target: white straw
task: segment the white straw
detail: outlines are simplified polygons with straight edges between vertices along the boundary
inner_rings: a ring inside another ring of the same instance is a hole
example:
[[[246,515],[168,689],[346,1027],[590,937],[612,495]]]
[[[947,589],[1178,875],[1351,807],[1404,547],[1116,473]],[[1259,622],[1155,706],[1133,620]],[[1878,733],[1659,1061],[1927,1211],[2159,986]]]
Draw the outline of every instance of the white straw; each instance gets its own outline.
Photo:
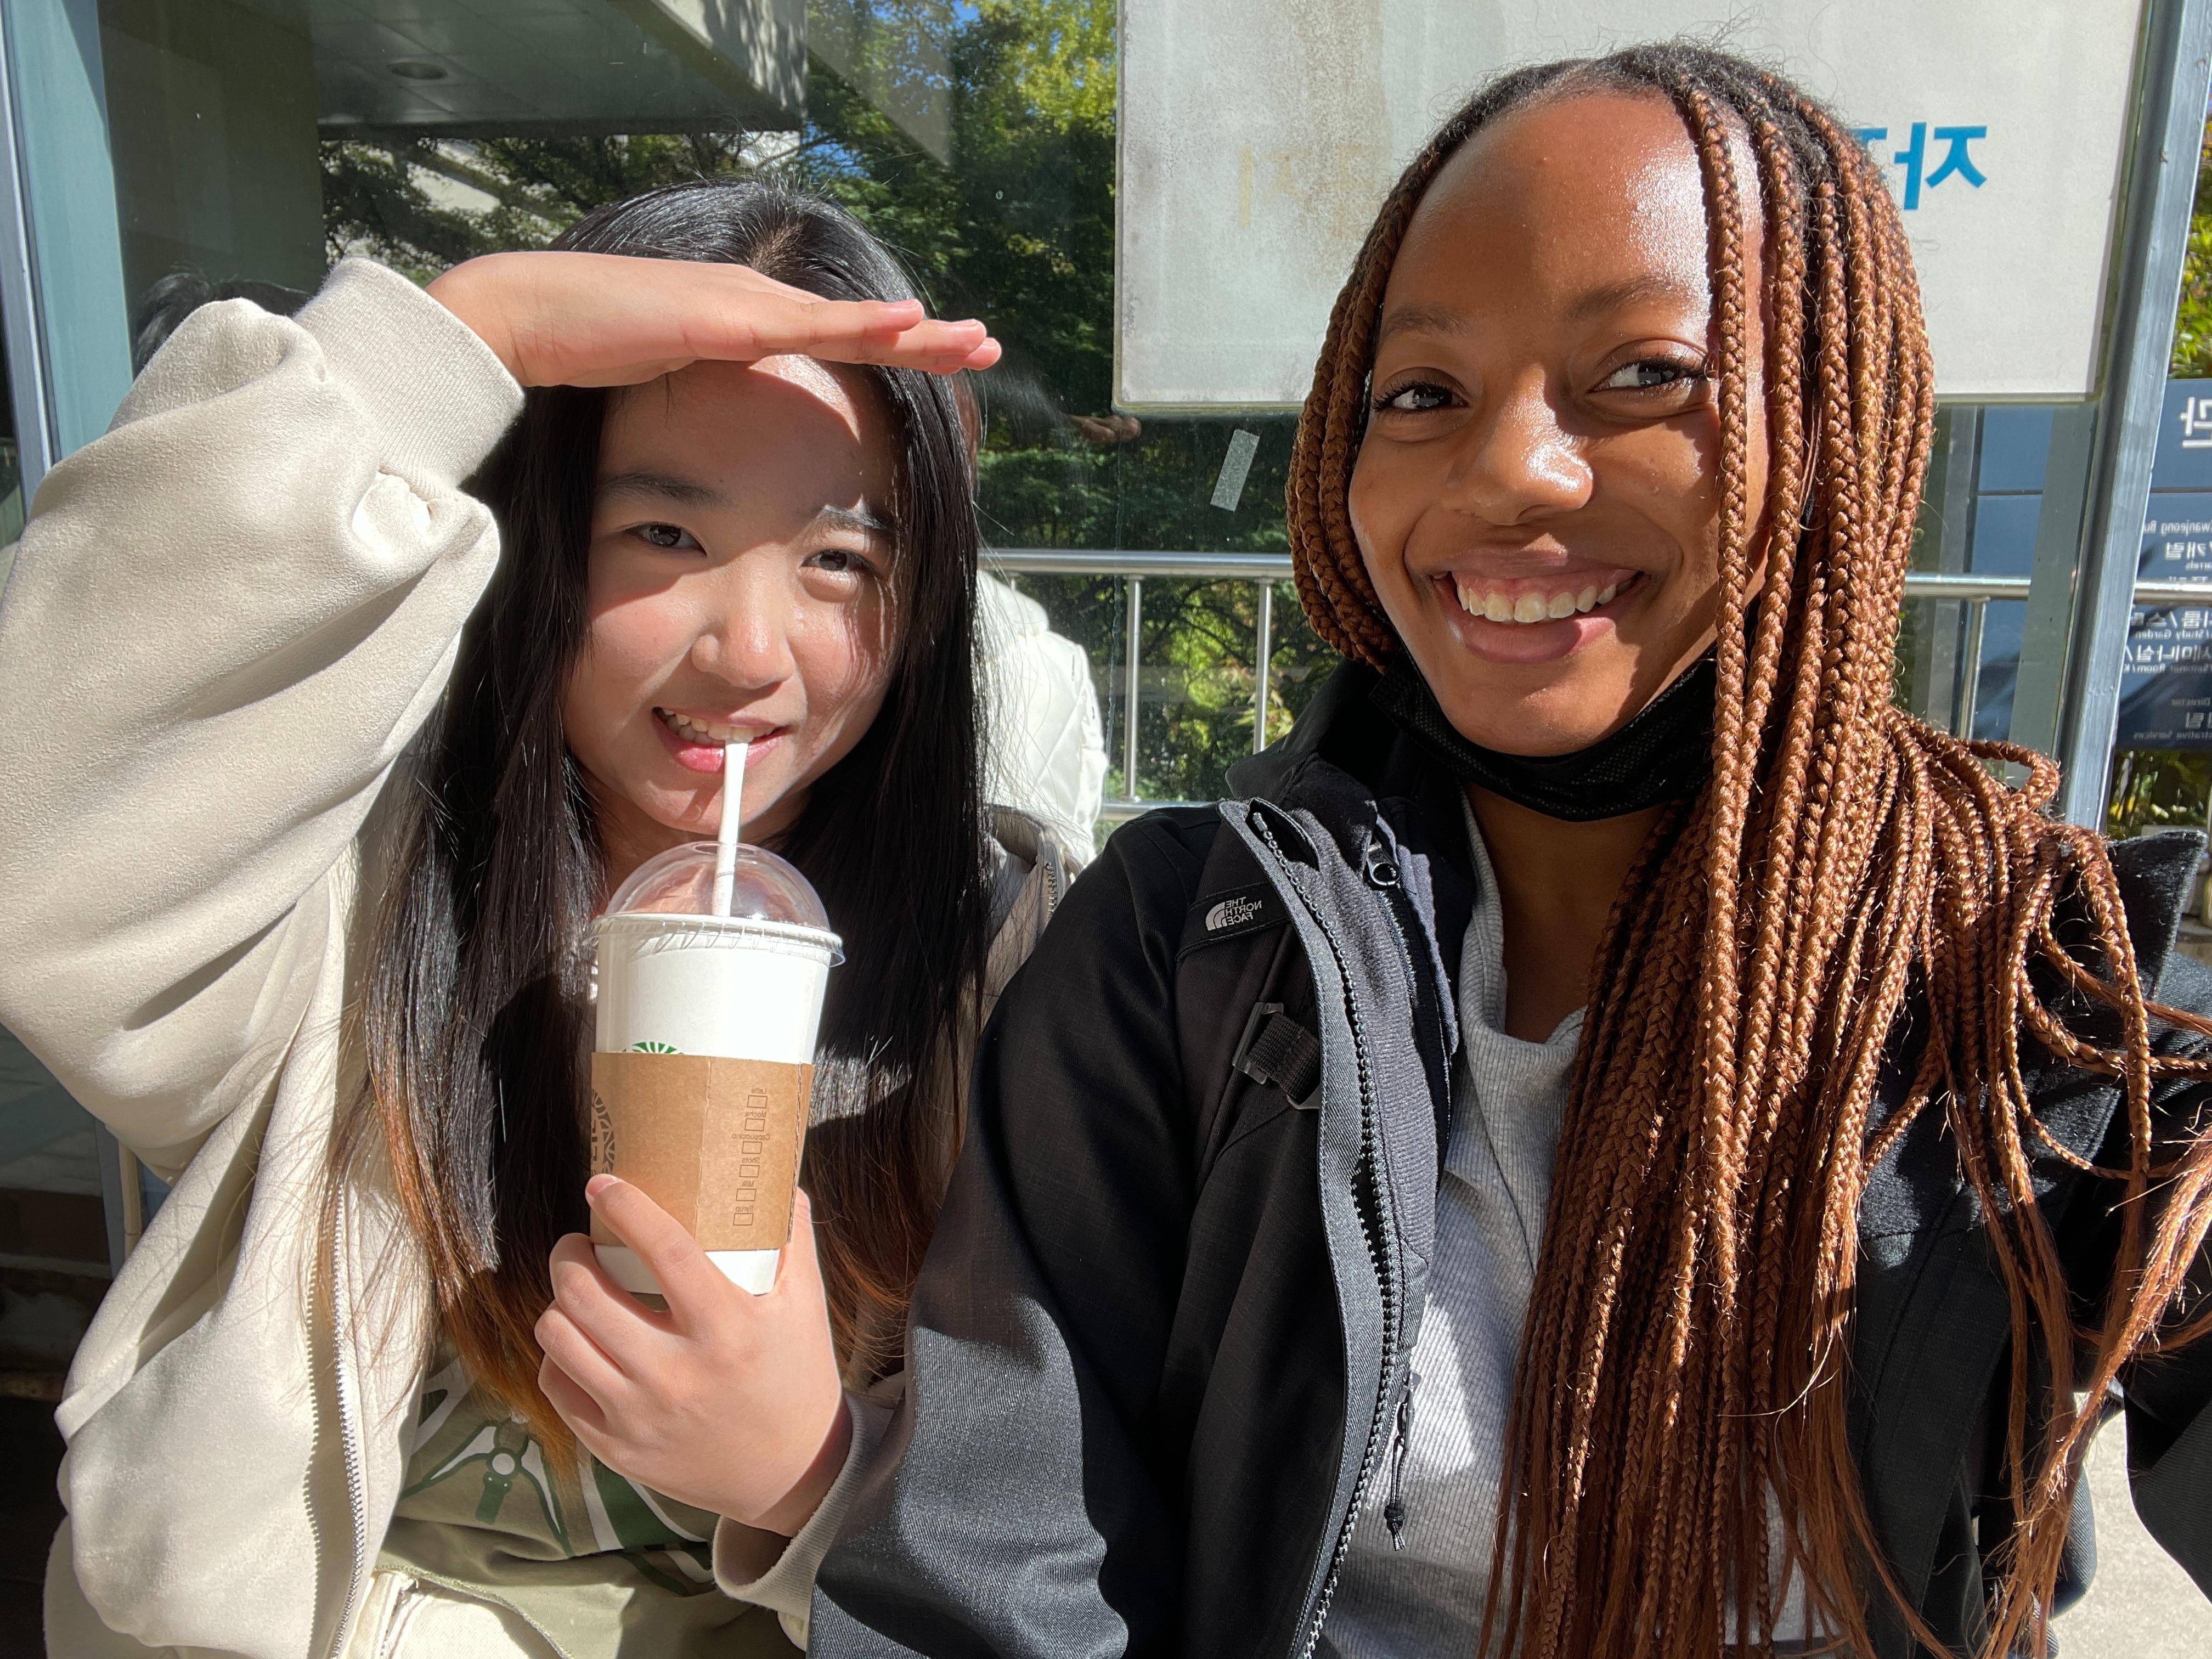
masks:
[[[726,917],[732,911],[736,861],[741,824],[741,799],[748,746],[745,742],[726,743],[720,818],[718,831],[713,896],[714,915]]]

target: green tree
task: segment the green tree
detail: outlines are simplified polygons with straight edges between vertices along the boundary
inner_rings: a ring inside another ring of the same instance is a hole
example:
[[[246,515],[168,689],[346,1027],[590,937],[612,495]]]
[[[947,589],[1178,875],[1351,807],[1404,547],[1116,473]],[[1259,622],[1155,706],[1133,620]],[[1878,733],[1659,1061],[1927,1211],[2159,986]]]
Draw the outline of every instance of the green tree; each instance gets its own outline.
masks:
[[[574,220],[597,206],[665,184],[740,170],[744,164],[743,135],[687,134],[611,137],[495,138],[465,141],[343,140],[321,146],[325,246],[333,259],[349,253],[368,254],[422,281],[462,260],[495,251],[544,246]]]
[[[2168,372],[2175,378],[2212,377],[2212,120],[2208,120],[2200,156],[2185,268]]]

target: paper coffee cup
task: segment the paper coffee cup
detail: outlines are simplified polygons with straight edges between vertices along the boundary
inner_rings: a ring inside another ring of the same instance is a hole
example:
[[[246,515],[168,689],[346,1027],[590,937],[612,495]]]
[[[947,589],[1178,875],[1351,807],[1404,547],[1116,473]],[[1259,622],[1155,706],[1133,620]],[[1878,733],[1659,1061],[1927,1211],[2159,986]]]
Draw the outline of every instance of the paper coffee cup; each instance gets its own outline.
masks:
[[[757,1295],[772,1288],[781,1249],[787,1243],[811,1090],[812,1060],[829,969],[840,958],[837,936],[823,929],[756,919],[627,911],[598,921],[598,981],[591,1118],[592,1167],[636,1184],[687,1227],[725,1275]],[[602,1267],[627,1290],[658,1293],[649,1270],[594,1217],[592,1232]]]

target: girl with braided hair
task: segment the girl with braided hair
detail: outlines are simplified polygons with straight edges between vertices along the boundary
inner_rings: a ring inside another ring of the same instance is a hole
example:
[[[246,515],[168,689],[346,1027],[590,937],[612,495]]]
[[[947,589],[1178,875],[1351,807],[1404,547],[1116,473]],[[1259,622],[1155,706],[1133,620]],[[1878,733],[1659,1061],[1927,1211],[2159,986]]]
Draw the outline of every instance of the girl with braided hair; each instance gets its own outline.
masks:
[[[1891,704],[1889,665],[1929,444],[1935,386],[1905,233],[1877,169],[1846,127],[1780,76],[1711,50],[1669,45],[1510,74],[1447,121],[1387,199],[1330,320],[1291,470],[1291,543],[1305,610],[1347,663],[1218,811],[1163,812],[1118,834],[1064,908],[983,1039],[965,1152],[912,1305],[902,1458],[861,1482],[818,1583],[812,1635],[820,1651],[1708,1658],[1718,1653],[2041,1654],[2088,1553],[2077,1476],[2099,1421],[2124,1410],[2137,1510],[2200,1585],[2212,1586],[2212,1345],[2200,1344],[2212,1209],[2212,982],[2172,947],[2193,839],[2106,844],[2048,816],[2055,769],[2025,750],[1947,737]]]

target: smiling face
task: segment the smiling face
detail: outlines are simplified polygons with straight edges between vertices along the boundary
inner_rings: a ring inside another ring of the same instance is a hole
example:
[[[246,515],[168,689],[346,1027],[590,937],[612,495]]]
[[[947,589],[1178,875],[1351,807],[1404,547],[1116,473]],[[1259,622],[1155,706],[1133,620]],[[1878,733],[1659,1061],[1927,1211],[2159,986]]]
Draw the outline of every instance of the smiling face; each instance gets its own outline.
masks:
[[[703,362],[608,400],[589,552],[588,634],[565,690],[565,736],[594,799],[612,884],[654,852],[716,833],[725,741],[750,741],[743,793],[745,839],[757,843],[789,828],[803,808],[810,786],[855,745],[877,715],[896,657],[895,465],[890,422],[877,394],[860,374],[789,356],[745,365]]]
[[[1597,90],[1558,94],[1513,112],[1478,132],[1440,172],[1414,213],[1385,289],[1371,382],[1372,409],[1350,484],[1350,515],[1364,561],[1386,612],[1449,719],[1471,741],[1505,753],[1570,754],[1620,727],[1711,643],[1718,605],[1718,422],[1705,366],[1714,349],[1704,195],[1695,146],[1663,98]],[[1767,468],[1761,398],[1750,386],[1749,500],[1762,500]],[[1745,200],[1758,200],[1747,150],[1737,166]],[[1747,291],[1760,292],[1754,240],[1746,264]],[[1762,361],[1755,323],[1747,357]]]

